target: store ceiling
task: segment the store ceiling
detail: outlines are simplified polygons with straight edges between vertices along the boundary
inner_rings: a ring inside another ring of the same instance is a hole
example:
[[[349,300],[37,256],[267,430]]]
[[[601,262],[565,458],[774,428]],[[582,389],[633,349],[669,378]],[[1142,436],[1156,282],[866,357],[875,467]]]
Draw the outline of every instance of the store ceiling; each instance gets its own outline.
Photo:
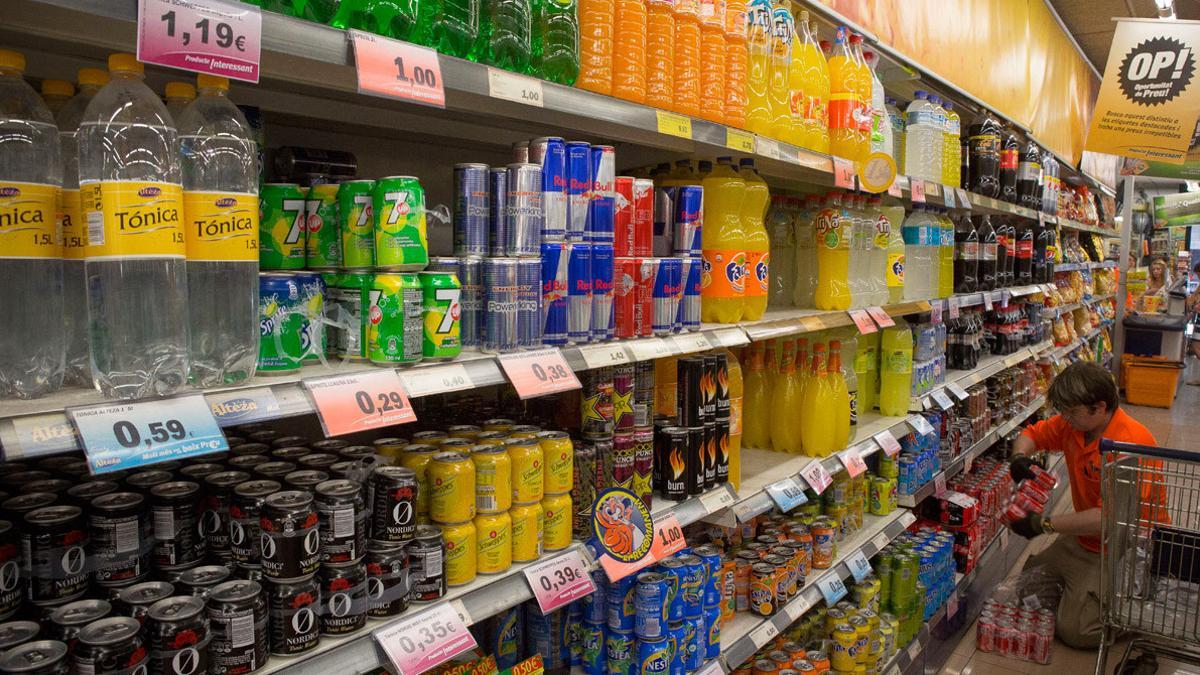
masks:
[[[1130,17],[1153,18],[1158,16],[1154,0],[1049,0],[1092,64],[1103,74],[1115,27],[1114,17]],[[1177,19],[1200,20],[1200,0],[1174,0]]]

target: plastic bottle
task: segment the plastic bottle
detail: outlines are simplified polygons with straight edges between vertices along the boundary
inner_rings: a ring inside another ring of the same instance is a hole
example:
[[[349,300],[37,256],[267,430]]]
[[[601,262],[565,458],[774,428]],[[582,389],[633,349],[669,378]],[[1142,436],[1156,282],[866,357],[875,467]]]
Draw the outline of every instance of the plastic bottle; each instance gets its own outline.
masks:
[[[419,16],[417,26],[410,36],[411,41],[431,47],[442,53],[461,58],[475,60],[477,57],[476,50],[480,34],[481,12],[480,0],[420,0],[416,3]]]
[[[641,100],[645,98],[645,47],[646,13],[644,3],[630,0],[578,0],[579,44],[580,68],[576,86],[586,90],[631,100],[628,89],[632,78],[635,89],[638,77],[641,82]],[[623,84],[620,94],[616,88],[616,80],[622,80]],[[614,43],[625,36],[619,50]]]
[[[533,73],[544,79],[564,85],[573,85],[579,74],[579,32],[577,20],[576,0],[539,0],[536,4],[533,41]]]
[[[907,414],[910,400],[913,340],[911,331],[906,321],[896,318],[896,325],[882,330],[880,350],[880,387],[879,406],[881,414],[888,416],[902,416]]]
[[[777,452],[797,454],[801,452],[801,431],[798,422],[796,412],[800,404],[800,386],[795,363],[794,340],[784,339],[781,344],[780,367],[779,374],[769,402],[770,416],[770,432],[772,449]]]
[[[998,243],[997,255],[998,283],[1001,283],[1001,287],[1011,287],[1015,282],[1016,258],[1016,230],[1012,223],[1002,218],[998,222],[997,239],[999,243],[1002,231],[1003,241],[1002,247]],[[1003,250],[1004,258],[1003,276],[1002,283],[999,276],[1001,247]]]
[[[857,414],[861,416],[872,411],[877,404],[878,399],[879,381],[878,362],[879,358],[880,332],[858,335],[856,349],[854,354],[853,367],[857,383]]]
[[[872,97],[871,95],[870,152],[880,152],[894,159],[893,148],[892,128],[889,114],[886,108],[886,99],[883,86],[875,70],[879,57],[873,52],[868,51],[863,54],[869,69]]]
[[[1018,197],[1016,188],[1019,168],[1019,148],[1016,136],[1006,128],[1002,128],[1001,132],[999,174],[1000,191],[999,198],[1010,203],[1017,203]]]
[[[177,131],[165,106],[143,82],[143,66],[130,54],[114,54],[109,57],[110,80],[87,105],[79,131],[79,162],[81,197],[89,230],[86,266],[93,379],[103,395],[124,399],[169,395],[185,385],[188,374],[188,320],[184,234]],[[132,236],[120,228],[124,222],[155,224],[154,234]]]
[[[343,29],[358,29],[398,40],[420,42],[419,23],[423,21],[429,26],[433,20],[422,18],[435,16],[440,13],[440,8],[428,2],[417,3],[412,0],[342,0],[329,22],[332,26]],[[524,4],[527,26],[529,3],[516,0],[516,5],[505,7],[499,6],[511,0],[491,0],[497,4],[493,8],[482,7],[480,14],[480,43],[476,45],[475,54],[482,55],[490,51],[489,39],[484,35],[489,22],[488,12],[513,10],[518,5]],[[528,47],[529,31],[525,31],[525,63],[528,63]],[[505,27],[508,23],[501,19],[500,25]],[[504,34],[507,29],[502,29],[499,33]],[[525,72],[523,67],[517,72]]]
[[[329,21],[338,6],[337,0],[290,0],[292,15],[301,18],[323,24]]]
[[[978,232],[969,217],[962,217],[956,222],[955,229],[955,293],[972,293],[979,289],[979,268],[980,248]]]
[[[768,307],[775,309],[792,306],[795,284],[796,244],[793,223],[794,215],[791,209],[791,197],[771,196],[771,203],[767,213],[766,224],[770,246],[771,271],[768,298]]]
[[[479,62],[519,73],[532,73],[534,11],[531,0],[482,0],[479,38],[475,52]]]
[[[725,15],[726,7],[723,0],[700,0],[700,21],[701,33],[699,113],[702,118],[718,123],[725,123],[726,49],[725,26]]]
[[[960,145],[961,126],[960,117],[953,107],[952,101],[945,101],[944,106],[946,117],[943,156],[943,184],[956,187],[960,185],[960,170],[961,166]]]
[[[831,340],[829,344],[829,353],[827,371],[827,376],[832,394],[831,406],[834,422],[834,435],[830,454],[846,447],[853,436],[856,424],[855,405],[850,396],[850,386],[847,381],[847,374],[842,367],[841,356],[841,341]]]
[[[891,237],[891,219],[882,211],[882,198],[875,196],[868,199],[868,210],[869,262],[868,269],[871,287],[871,298],[868,304],[872,306],[881,306],[889,303],[889,297],[887,281],[888,247]]]
[[[863,158],[864,138],[859,129],[856,114],[859,110],[860,102],[858,98],[860,89],[858,67],[851,49],[849,31],[844,27],[838,27],[832,53],[828,60],[828,68],[830,79],[830,99],[828,111],[830,142],[830,153],[855,161]]]
[[[841,194],[834,192],[828,195],[824,206],[814,218],[813,226],[818,274],[818,279],[814,294],[814,304],[819,310],[844,310],[850,308],[852,299],[849,281],[849,260],[852,235],[852,223],[843,208]]]
[[[729,466],[728,479],[736,491],[740,487],[741,471],[740,452],[743,435],[744,403],[744,391],[743,372],[740,364],[734,352],[727,348],[725,352],[727,366],[728,392],[730,407]]]
[[[745,376],[742,424],[742,441],[744,446],[763,449],[770,448],[769,411],[769,403],[771,399],[771,384],[767,376],[764,361],[764,347],[763,343],[753,342],[746,349],[747,366]]]
[[[173,121],[177,121],[182,112],[196,99],[197,94],[195,86],[191,82],[173,81],[167,83],[164,90],[164,97],[167,109]]]
[[[748,68],[746,90],[747,101],[746,110],[746,129],[761,135],[770,135],[773,127],[773,116],[769,88],[773,44],[772,5],[770,0],[747,0],[747,25]]]
[[[903,223],[902,232],[904,243],[904,299],[909,302],[932,298],[932,289],[930,285],[931,272],[934,268],[934,264],[928,215],[923,205],[915,205]]]
[[[756,173],[753,158],[741,158],[739,174],[745,184],[745,195],[741,208],[741,214],[744,236],[744,249],[746,253],[745,305],[743,313],[743,320],[759,320],[767,308],[770,283],[772,258],[770,252],[770,241],[764,222],[770,198],[769,189],[765,181]]]
[[[899,206],[887,206],[880,209],[881,217],[886,219],[889,230],[884,257],[885,282],[886,298],[885,304],[894,304],[902,302],[905,296],[906,272],[905,274],[906,256],[904,238],[902,231],[905,215],[904,207]]]
[[[791,102],[790,76],[793,46],[795,41],[794,22],[790,8],[790,0],[778,0],[773,7],[771,21],[771,53],[768,72],[768,94],[772,119],[770,135],[782,140],[794,139],[793,120],[791,113]]]
[[[936,126],[937,121],[933,106],[928,102],[926,91],[918,90],[905,112],[905,136],[903,175],[923,180],[936,180],[937,176],[932,176],[933,161],[930,156],[935,138],[941,140],[941,129]],[[940,162],[938,166],[940,173]]]
[[[1042,153],[1037,144],[1030,139],[1019,153],[1018,160],[1017,193],[1019,206],[1035,210],[1040,210],[1042,201]]]
[[[799,131],[798,145],[817,152],[827,153],[829,148],[829,133],[827,123],[827,109],[829,93],[829,72],[825,58],[808,24],[809,13],[803,10],[796,15],[792,68],[790,75],[791,103],[793,117],[798,121]]]
[[[986,291],[997,288],[997,266],[998,248],[995,230],[991,224],[990,215],[975,216],[975,223],[980,249],[977,282],[979,290]]]
[[[746,235],[742,218],[742,203],[746,196],[746,183],[729,164],[719,163],[701,182],[704,193],[704,227],[702,231],[702,245],[705,270],[702,274],[701,305],[702,322],[733,323],[741,320],[745,308],[746,274]]]
[[[872,102],[874,97],[872,77],[871,72],[864,55],[861,35],[853,34],[850,39],[851,51],[853,55],[856,73],[856,96],[857,106],[854,116],[858,133],[858,147],[859,155],[855,160],[864,162],[871,149],[871,138]]]
[[[934,125],[937,131],[935,135],[931,134],[929,151],[930,165],[928,170],[930,175],[929,180],[939,183],[944,183],[943,162],[947,119],[947,114],[938,95],[929,94],[927,98],[932,108],[934,120]]]
[[[747,84],[749,73],[749,54],[747,42],[747,16],[745,0],[730,0],[726,5],[725,37],[726,41],[726,74],[724,115],[726,124],[738,128],[747,128]]]
[[[675,38],[676,20],[673,0],[647,0],[647,15],[646,64],[647,82],[645,103],[649,106],[664,109],[674,109]]]
[[[1058,162],[1052,153],[1047,151],[1042,155],[1043,177],[1043,182],[1041,210],[1049,215],[1056,215],[1059,190],[1059,169]]]
[[[797,307],[810,308],[815,306],[815,292],[818,281],[818,269],[813,228],[814,220],[821,207],[820,197],[810,196],[805,199],[803,210],[799,212],[794,220],[794,239],[796,243],[795,288],[793,295],[793,305]]]
[[[796,349],[795,362],[797,365],[797,372],[800,389],[800,400],[803,401],[804,393],[811,379],[811,359],[809,347],[809,339],[805,337],[799,337],[796,341]]]
[[[16,51],[0,50],[0,108],[5,112],[0,120],[0,206],[4,215],[0,239],[0,313],[5,323],[0,342],[0,397],[36,398],[58,389],[62,385],[66,345],[63,330],[64,295],[63,276],[63,245],[58,235],[57,216],[62,174],[58,133],[52,114],[35,91],[24,81],[25,57]]]
[[[856,308],[866,306],[870,293],[867,271],[869,249],[865,248],[866,240],[864,225],[866,216],[862,208],[863,200],[856,194],[843,194],[842,201],[845,214],[848,220],[847,232],[850,240],[848,255],[848,279],[851,297],[850,306]]]
[[[41,97],[44,104],[50,112],[53,118],[57,118],[61,110],[74,95],[75,89],[71,82],[63,80],[46,79],[42,81],[40,88]]]
[[[699,0],[675,0],[674,7],[675,15],[673,93],[673,111],[695,117],[700,115],[701,53],[700,4]]]
[[[954,275],[955,241],[954,226],[948,215],[946,208],[937,208],[935,212],[939,231],[939,259],[937,297],[947,298],[954,293]]]
[[[1015,246],[1016,256],[1014,285],[1028,285],[1034,282],[1033,271],[1033,258],[1037,233],[1028,220],[1022,218],[1016,230],[1016,241]]]
[[[837,450],[836,443],[838,422],[841,412],[834,409],[836,402],[831,380],[828,375],[824,344],[818,342],[813,345],[809,380],[803,392],[803,399],[800,405],[800,424],[803,449],[806,455],[817,457],[825,457]],[[848,408],[846,414],[848,420]]]
[[[885,99],[885,107],[891,128],[892,146],[891,156],[895,160],[898,172],[903,172],[905,165],[905,157],[904,153],[905,141],[905,115],[899,110],[896,100],[889,97]]]
[[[973,120],[968,130],[969,166],[968,189],[973,192],[993,198],[999,197],[1000,191],[999,177],[1001,145],[1001,127],[998,121],[985,109]]]

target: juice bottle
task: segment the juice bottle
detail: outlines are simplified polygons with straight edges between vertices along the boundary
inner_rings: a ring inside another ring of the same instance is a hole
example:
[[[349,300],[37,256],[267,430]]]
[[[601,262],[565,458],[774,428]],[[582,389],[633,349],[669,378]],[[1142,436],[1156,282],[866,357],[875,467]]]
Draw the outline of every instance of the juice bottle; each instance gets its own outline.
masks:
[[[774,137],[785,140],[793,137],[793,124],[790,105],[790,75],[794,34],[794,22],[788,0],[779,0],[772,10],[771,25],[771,52],[768,74],[768,93],[772,120],[771,133]]]
[[[748,70],[746,85],[746,129],[761,135],[769,135],[772,129],[773,120],[769,92],[769,76],[772,53],[772,41],[771,20],[772,8],[770,0],[749,0],[747,4],[747,25]]]
[[[828,73],[823,55],[809,31],[807,10],[798,13],[795,23],[791,65],[789,70],[790,110],[793,119],[792,138],[786,140],[802,147],[819,151],[820,130],[825,125],[817,120],[824,95],[828,93]],[[825,94],[821,93],[822,78],[824,82]]]
[[[797,342],[795,362],[798,364],[797,371],[800,386],[801,400],[803,400],[803,395],[811,380],[810,366],[811,362],[810,357],[809,342],[808,338],[800,337]]]
[[[742,425],[742,443],[747,447],[768,448],[770,443],[768,422],[769,416],[769,402],[771,398],[771,389],[765,366],[764,345],[760,343],[751,343],[746,350],[747,365],[745,374]]]
[[[741,158],[739,173],[746,187],[741,209],[741,218],[745,237],[746,271],[745,306],[742,319],[759,320],[767,308],[770,285],[770,243],[764,220],[770,197],[767,183],[755,172],[753,158]]]
[[[579,88],[603,94],[614,94],[614,53],[623,55],[623,59],[633,60],[640,56],[644,73],[644,45],[639,43],[638,48],[632,53],[623,53],[614,49],[614,34],[619,35],[618,29],[623,29],[613,0],[578,0],[578,8],[580,71],[575,85]],[[645,11],[640,9],[642,40],[644,44],[645,22]],[[637,2],[638,7],[642,8],[642,2]]]
[[[647,8],[644,0],[616,0],[616,25],[613,55],[612,96],[639,103],[644,103],[646,99],[647,77],[646,65],[647,55],[646,47],[647,33]]]
[[[725,29],[725,3],[721,0],[700,0],[701,49],[700,72],[700,116],[716,123],[725,123],[726,48]]]
[[[800,386],[794,359],[794,342],[790,339],[784,339],[781,345],[782,350],[779,376],[770,400],[770,432],[772,447],[774,451],[798,454],[801,450],[801,430],[799,426],[796,411],[800,403]]]
[[[728,393],[730,404],[730,428],[728,453],[729,457],[729,468],[728,479],[736,491],[740,487],[741,470],[740,465],[740,451],[743,435],[744,405],[744,385],[742,368],[734,352],[727,348],[725,352],[727,365]]]
[[[690,116],[699,116],[700,108],[701,33],[699,11],[699,0],[675,0],[675,31],[673,91],[673,111]]]
[[[904,218],[904,208],[900,206],[889,206],[880,208],[881,218],[887,218],[889,225],[889,231],[885,254],[885,275],[887,294],[887,304],[895,304],[903,301],[905,293],[905,253],[906,249],[902,229]]]
[[[851,241],[851,225],[842,207],[840,192],[832,192],[827,196],[825,205],[815,216],[813,226],[818,274],[817,284],[814,295],[814,304],[818,309],[831,310],[844,310],[850,308],[851,296],[849,284],[849,249]]]
[[[954,293],[954,266],[955,250],[954,225],[944,208],[939,208],[936,212],[939,240],[939,276],[938,297],[948,297]]]
[[[768,340],[765,345],[764,350],[764,371],[770,392],[773,390],[777,383],[779,372],[779,360],[778,358],[776,340]]]
[[[795,277],[795,289],[792,300],[795,307],[810,308],[814,306],[814,296],[818,278],[817,269],[815,244],[813,236],[813,221],[821,206],[820,197],[810,196],[805,199],[803,210],[798,213],[794,222],[794,235],[796,248]]]
[[[726,5],[725,37],[726,41],[725,93],[724,114],[726,124],[740,128],[746,128],[747,86],[749,63],[746,20],[747,15],[745,0],[729,0]]]
[[[851,438],[851,429],[853,412],[846,375],[843,370],[840,356],[841,342],[833,339],[829,344],[829,357],[827,369],[827,377],[832,394],[832,405],[830,409],[834,423],[834,436],[831,451],[835,452],[847,446]]]
[[[675,17],[673,0],[647,0],[646,67],[646,105],[663,109],[672,109],[674,104]]]
[[[698,184],[702,181],[692,166],[691,160],[676,160],[674,166],[665,179],[660,182],[661,186],[666,187]]]
[[[904,320],[896,318],[896,325],[882,330],[880,353],[880,387],[879,406],[881,414],[888,416],[904,416],[908,411],[911,387],[913,342],[910,328]]]
[[[858,155],[855,159],[859,161],[864,161],[871,150],[870,146],[873,98],[873,88],[872,75],[863,52],[861,35],[855,34],[850,37],[851,52],[854,56],[856,109],[854,116],[857,130]]]
[[[875,332],[858,336],[853,365],[858,387],[857,406],[857,413],[861,415],[874,409],[878,400],[879,377],[878,366],[880,336],[879,332]]]
[[[849,42],[849,31],[844,27],[838,27],[835,41],[828,63],[830,82],[830,90],[828,114],[829,120],[830,150],[832,154],[856,161],[862,157],[861,137],[855,115],[860,106],[858,77],[859,73]]]
[[[701,281],[702,322],[733,323],[741,320],[744,311],[746,283],[746,238],[741,209],[746,193],[746,184],[729,164],[719,163],[708,176],[701,181],[704,193],[704,227],[702,231],[702,245],[703,265]]]
[[[805,454],[816,457],[825,457],[830,455],[836,448],[836,416],[830,414],[835,403],[835,396],[826,366],[825,345],[817,342],[813,347],[809,382],[803,392],[803,399],[800,406],[801,414],[800,426]]]

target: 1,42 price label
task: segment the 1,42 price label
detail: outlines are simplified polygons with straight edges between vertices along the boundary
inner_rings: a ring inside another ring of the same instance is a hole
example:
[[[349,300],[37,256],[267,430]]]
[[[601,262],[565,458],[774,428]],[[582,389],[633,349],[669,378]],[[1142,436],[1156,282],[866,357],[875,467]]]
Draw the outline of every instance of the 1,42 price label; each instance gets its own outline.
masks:
[[[500,365],[521,399],[536,397],[581,388],[581,384],[557,347],[505,355],[499,358]]]
[[[523,572],[544,615],[577,599],[591,594],[596,588],[579,551],[575,550],[548,560],[526,567]]]
[[[163,400],[116,404],[67,409],[67,413],[83,442],[91,472],[97,474],[135,468],[163,461],[187,458],[228,450],[228,445],[204,397],[198,394]]]
[[[466,623],[455,608],[456,602],[444,602],[410,616],[374,633],[375,638],[401,675],[418,675],[463,652],[475,648],[477,644],[467,627]]]
[[[334,436],[415,421],[416,416],[395,370],[377,370],[303,381],[312,398],[327,436]]]
[[[445,95],[438,55],[434,50],[352,29],[349,33],[354,48],[356,72],[359,93],[398,99],[439,107],[445,107]]]
[[[220,0],[139,0],[137,55],[138,61],[258,83],[260,67],[261,14],[259,9],[245,4]]]

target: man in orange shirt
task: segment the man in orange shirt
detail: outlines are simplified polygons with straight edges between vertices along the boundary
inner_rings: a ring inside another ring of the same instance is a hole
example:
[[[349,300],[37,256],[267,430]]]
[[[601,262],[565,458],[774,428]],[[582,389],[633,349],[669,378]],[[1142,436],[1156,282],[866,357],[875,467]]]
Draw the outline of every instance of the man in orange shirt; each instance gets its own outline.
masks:
[[[1060,640],[1072,647],[1086,649],[1097,648],[1101,638],[1100,604],[1101,458],[1098,447],[1101,438],[1144,445],[1157,445],[1153,435],[1141,424],[1120,409],[1117,387],[1110,373],[1096,363],[1080,361],[1070,365],[1053,380],[1048,393],[1048,401],[1060,414],[1026,428],[1013,445],[1012,477],[1016,481],[1032,477],[1030,455],[1040,451],[1059,451],[1064,453],[1068,468],[1074,512],[1051,517],[1032,514],[1009,525],[1014,532],[1028,538],[1051,533],[1061,534],[1048,548],[1028,561],[1026,568],[1041,567],[1061,580],[1064,590],[1057,614],[1056,631]]]

